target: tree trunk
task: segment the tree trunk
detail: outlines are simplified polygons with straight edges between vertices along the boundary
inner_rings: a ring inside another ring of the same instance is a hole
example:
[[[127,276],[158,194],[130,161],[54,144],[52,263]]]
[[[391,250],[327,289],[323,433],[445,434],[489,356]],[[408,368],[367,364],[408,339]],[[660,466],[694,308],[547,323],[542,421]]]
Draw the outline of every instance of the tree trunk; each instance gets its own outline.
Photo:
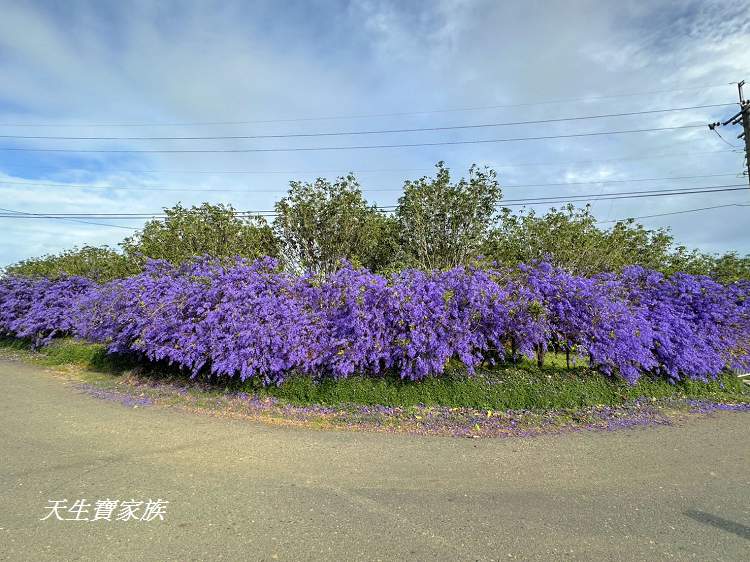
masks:
[[[537,357],[537,364],[539,368],[543,367],[544,363],[544,358],[545,350],[543,344],[538,344],[537,347],[536,353]]]

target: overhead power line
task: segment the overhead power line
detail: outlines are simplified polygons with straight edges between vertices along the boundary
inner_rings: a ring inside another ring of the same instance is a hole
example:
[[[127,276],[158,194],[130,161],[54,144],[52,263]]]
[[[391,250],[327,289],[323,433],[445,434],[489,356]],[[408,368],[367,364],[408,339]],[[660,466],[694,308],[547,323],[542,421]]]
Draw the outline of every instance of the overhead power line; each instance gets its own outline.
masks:
[[[748,181],[750,182],[750,100],[745,99],[743,89],[745,85],[745,80],[740,80],[737,84],[740,110],[734,115],[724,120],[708,124],[709,129],[714,131],[722,140],[731,146],[735,146],[723,138],[716,128],[731,125],[742,125],[742,131],[736,138],[742,139],[744,143],[745,163],[747,170]]]
[[[621,219],[597,221],[597,224],[602,224],[622,222],[629,220],[635,220],[653,218],[668,216],[691,213],[722,208],[737,207],[750,207],[750,204],[736,203],[729,203],[731,204],[716,205],[712,206],[688,209],[678,211],[646,215],[628,217]]]
[[[703,128],[704,124],[674,126],[581,133],[575,133],[559,135],[547,135],[523,137],[514,137],[494,139],[480,139],[415,143],[406,143],[371,145],[334,146],[310,147],[219,149],[72,149],[50,148],[7,147],[0,147],[0,151],[29,152],[80,153],[222,153],[256,153],[279,152],[304,152],[327,151],[421,147],[498,143],[587,137],[641,133]]]
[[[137,228],[114,224],[110,224],[87,221],[74,218],[58,217],[49,217],[52,218],[57,218],[64,221],[69,222],[99,226],[104,226],[110,228],[116,228],[130,230],[138,230]],[[7,213],[11,213],[11,215],[0,215],[2,218],[10,218],[14,216],[18,218],[40,218],[31,213],[4,208],[0,208],[0,211]]]
[[[625,199],[634,199],[656,197],[730,192],[747,190],[745,184],[729,184],[723,185],[701,187],[668,189],[637,191],[623,192],[558,196],[553,196],[534,198],[512,199],[501,201],[497,207],[514,207],[530,205],[570,203],[584,203]],[[382,211],[390,212],[396,209],[395,205],[377,207]]]
[[[590,202],[632,198],[654,197],[680,195],[699,194],[746,190],[748,188],[743,184],[727,184],[729,185],[713,186],[705,188],[685,188],[643,191],[624,192],[608,194],[597,194],[577,195],[554,197],[507,200],[501,202],[500,206],[519,206],[533,204],[543,204],[577,202]]]
[[[200,136],[63,136],[39,135],[14,135],[2,134],[0,138],[22,140],[84,140],[117,141],[123,140],[132,141],[174,141],[235,140],[302,138],[344,136],[429,132],[478,129],[511,126],[554,123],[653,114],[732,106],[737,104],[733,102],[728,103],[704,105],[615,113],[545,119],[501,122],[446,126],[369,130],[300,133],[278,134]]]
[[[737,149],[742,148],[737,145],[735,145],[728,141],[715,129],[713,129],[713,131],[722,142],[723,142],[734,149]]]
[[[736,203],[717,205],[705,207],[686,209],[678,211],[638,216],[632,216],[620,219],[597,221],[597,224],[608,224],[622,222],[630,220],[638,220],[677,215],[731,207],[750,207],[750,204]],[[121,228],[135,231],[140,229],[137,228],[118,225],[78,220],[59,217],[29,216],[19,218],[29,218],[57,220],[100,226]],[[0,211],[15,213],[22,215],[27,214],[20,211],[16,211],[9,209],[4,209],[0,208]],[[0,218],[9,218],[1,216]]]
[[[726,87],[729,83],[716,84],[623,93],[609,95],[587,96],[526,102],[454,108],[380,113],[319,116],[293,117],[269,119],[177,122],[84,122],[52,123],[12,122],[0,123],[0,126],[13,127],[46,127],[50,128],[67,127],[156,127],[207,126],[238,125],[340,120],[393,117],[447,113],[477,111],[580,102],[587,103],[605,100],[644,96],[667,93],[704,90],[722,87]]]
[[[706,174],[699,175],[679,176],[656,177],[648,178],[635,178],[611,180],[596,180],[568,182],[561,182],[529,184],[509,184],[501,185],[502,188],[511,187],[537,187],[587,185],[614,184],[655,181],[681,180],[696,179],[700,179],[714,177],[738,177],[737,172],[730,172],[726,173]]]
[[[257,193],[285,193],[289,188],[277,189],[258,189],[252,188],[242,189],[220,186],[212,186],[203,187],[193,186],[179,187],[160,185],[149,185],[128,187],[122,186],[61,183],[63,182],[42,182],[8,181],[0,179],[0,185],[10,185],[24,187],[74,188],[85,189],[133,191],[146,192],[193,192],[208,193],[212,192],[223,193],[229,192],[250,194]],[[560,187],[584,185],[621,184],[654,181],[664,181],[698,179],[717,177],[739,177],[736,172],[682,176],[675,176],[610,180],[599,180],[563,182],[516,184],[501,184],[502,189],[513,188]],[[402,192],[404,187],[392,188],[376,187],[372,188],[362,187],[363,192]]]
[[[748,189],[742,184],[729,184],[713,186],[624,192],[608,194],[587,194],[559,197],[514,199],[500,202],[497,207],[576,202],[590,202],[615,199],[653,197],[693,194],[717,193],[743,190]],[[166,218],[164,213],[46,213],[38,213],[24,212],[24,216],[28,217],[53,218],[94,218],[102,220]],[[260,210],[258,211],[239,211],[233,214],[238,217],[265,216],[277,215],[274,210]],[[388,206],[376,206],[380,211],[392,212],[396,206],[390,205]],[[4,218],[18,218],[18,215],[0,215]]]
[[[148,174],[172,174],[227,175],[243,174],[250,175],[292,175],[333,174],[340,176],[349,173],[363,174],[368,173],[398,173],[418,171],[434,171],[434,167],[394,168],[370,169],[351,169],[347,170],[337,169],[291,170],[190,170],[126,169],[108,168],[104,171],[108,173]],[[511,164],[492,164],[492,169],[502,169],[522,167],[536,167],[565,166],[581,164],[596,164],[610,162],[650,160],[667,158],[738,152],[738,150],[724,149],[719,150],[699,151],[638,156],[620,157],[600,159],[578,160],[557,162],[541,161],[530,161]],[[90,170],[77,168],[69,168],[64,171],[75,172],[98,172]]]

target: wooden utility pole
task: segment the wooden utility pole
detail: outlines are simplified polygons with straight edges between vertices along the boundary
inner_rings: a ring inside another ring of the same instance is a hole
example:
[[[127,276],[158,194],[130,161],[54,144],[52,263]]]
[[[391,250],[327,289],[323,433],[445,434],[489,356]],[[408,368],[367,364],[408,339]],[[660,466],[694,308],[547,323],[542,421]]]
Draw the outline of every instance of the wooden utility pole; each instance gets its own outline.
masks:
[[[744,79],[738,83],[738,89],[739,93],[741,121],[743,128],[743,132],[737,138],[744,139],[745,147],[745,154],[748,176],[748,180],[750,183],[750,101],[744,99],[743,91]]]
[[[711,130],[715,131],[717,127],[731,125],[735,125],[742,124],[743,130],[736,138],[744,140],[745,150],[745,162],[747,170],[748,181],[750,184],[750,100],[745,100],[743,92],[744,80],[737,83],[738,87],[740,109],[737,113],[725,121],[712,123],[708,125]]]

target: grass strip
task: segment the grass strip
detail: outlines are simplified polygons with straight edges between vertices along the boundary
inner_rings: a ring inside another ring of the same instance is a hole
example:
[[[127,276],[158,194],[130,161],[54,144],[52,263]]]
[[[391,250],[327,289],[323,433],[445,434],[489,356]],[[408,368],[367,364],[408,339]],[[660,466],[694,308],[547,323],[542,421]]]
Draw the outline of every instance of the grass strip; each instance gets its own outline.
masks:
[[[616,406],[640,399],[689,399],[717,402],[750,402],[750,389],[729,372],[709,382],[687,380],[674,384],[662,379],[643,376],[636,385],[630,385],[621,380],[606,377],[593,370],[580,366],[569,369],[553,364],[540,368],[528,360],[517,365],[478,370],[472,377],[459,365],[452,366],[444,375],[417,382],[400,379],[394,375],[383,377],[356,376],[339,380],[328,378],[316,380],[309,376],[292,375],[281,386],[264,387],[257,381],[214,379],[206,375],[198,376],[193,389],[206,395],[242,392],[262,398],[271,397],[296,405],[341,406],[351,404],[370,406],[406,407],[422,405],[487,410],[517,410],[546,411],[563,409],[574,410],[596,406]],[[21,354],[43,365],[52,366],[74,366],[114,376],[137,372],[139,376],[159,381],[189,382],[189,375],[166,365],[147,362],[136,357],[107,353],[105,346],[67,338],[33,352],[27,342],[11,339],[0,339],[0,349]]]

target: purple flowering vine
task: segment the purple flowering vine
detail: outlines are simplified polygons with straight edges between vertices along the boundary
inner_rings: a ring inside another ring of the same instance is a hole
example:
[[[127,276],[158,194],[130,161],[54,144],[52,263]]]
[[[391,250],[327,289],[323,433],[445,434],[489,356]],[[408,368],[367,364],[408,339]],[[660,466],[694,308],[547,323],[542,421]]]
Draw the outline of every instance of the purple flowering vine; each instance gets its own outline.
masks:
[[[621,275],[603,274],[587,278],[575,276],[543,263],[504,269],[458,268],[446,271],[407,270],[387,277],[348,265],[324,279],[309,275],[298,276],[282,271],[276,261],[269,257],[251,262],[241,259],[229,264],[206,257],[181,266],[152,260],[140,275],[99,285],[77,276],[54,280],[13,277],[0,278],[0,334],[31,340],[41,346],[55,337],[68,335],[106,344],[111,352],[134,352],[152,361],[166,361],[196,374],[203,369],[219,377],[259,378],[266,384],[279,384],[293,372],[343,379],[356,374],[381,376],[390,370],[411,381],[442,374],[452,360],[463,364],[471,374],[478,366],[513,361],[522,355],[542,360],[547,350],[581,358],[603,373],[635,383],[645,373],[676,381],[685,378],[704,380],[717,376],[724,368],[750,368],[750,283],[742,282],[724,286],[706,277],[678,274],[669,277],[638,267],[627,268]]]

